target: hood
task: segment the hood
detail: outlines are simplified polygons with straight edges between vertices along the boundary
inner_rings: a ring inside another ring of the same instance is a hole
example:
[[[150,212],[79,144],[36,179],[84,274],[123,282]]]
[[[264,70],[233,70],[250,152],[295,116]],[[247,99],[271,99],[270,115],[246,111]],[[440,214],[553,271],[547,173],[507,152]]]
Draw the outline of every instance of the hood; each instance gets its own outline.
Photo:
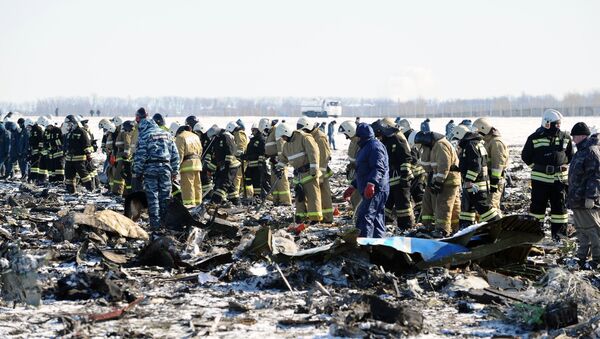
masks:
[[[158,126],[154,120],[150,119],[142,119],[139,124],[138,128],[139,130],[140,135],[141,134],[147,130],[152,128],[154,127],[158,128]]]
[[[588,148],[592,146],[600,146],[600,141],[599,136],[596,132],[596,134],[593,134],[578,144],[577,145],[578,150],[582,150]]]
[[[373,139],[375,136],[374,132],[372,128],[369,124],[365,123],[359,123],[357,126],[356,132],[356,136],[357,136],[363,141],[371,139]]]

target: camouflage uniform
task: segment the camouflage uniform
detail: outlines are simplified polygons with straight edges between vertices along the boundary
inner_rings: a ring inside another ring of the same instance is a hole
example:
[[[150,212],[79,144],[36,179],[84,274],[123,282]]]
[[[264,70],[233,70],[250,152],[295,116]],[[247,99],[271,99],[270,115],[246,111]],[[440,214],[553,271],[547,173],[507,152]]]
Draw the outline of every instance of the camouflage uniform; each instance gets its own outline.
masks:
[[[179,156],[173,140],[169,133],[159,128],[157,124],[151,119],[142,119],[139,125],[139,136],[134,157],[133,171],[137,177],[144,176],[144,188],[148,203],[148,210],[150,218],[150,227],[156,229],[160,227],[160,219],[166,212],[172,189],[172,175],[179,172]]]

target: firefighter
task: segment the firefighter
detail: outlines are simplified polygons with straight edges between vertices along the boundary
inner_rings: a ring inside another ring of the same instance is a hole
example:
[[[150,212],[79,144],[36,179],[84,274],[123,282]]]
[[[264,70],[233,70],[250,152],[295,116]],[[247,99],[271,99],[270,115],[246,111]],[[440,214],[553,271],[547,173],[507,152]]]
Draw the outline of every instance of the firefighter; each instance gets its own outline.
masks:
[[[198,122],[193,126],[193,131],[199,138],[201,142],[203,152],[201,156],[201,167],[202,169],[200,175],[202,197],[206,196],[213,188],[212,181],[212,175],[207,164],[211,163],[212,157],[212,139],[208,138],[204,125],[200,122]]]
[[[360,148],[359,145],[360,138],[356,134],[356,129],[357,125],[354,121],[348,120],[341,123],[338,129],[338,132],[344,134],[345,138],[350,140],[347,153],[349,161],[346,167],[346,177],[350,185],[355,178],[356,170],[356,157]],[[362,199],[360,191],[355,190],[350,191],[346,191],[343,197],[345,201],[350,201],[352,207],[355,211]]]
[[[93,149],[87,133],[82,128],[81,124],[76,117],[72,115],[68,115],[65,119],[64,123],[68,132],[66,136],[65,149],[66,150],[65,181],[67,192],[71,193],[75,193],[77,184],[75,176],[79,175],[81,181],[88,191],[94,191],[94,181],[86,166],[86,160],[90,161],[91,157],[91,153]]]
[[[43,133],[43,127],[39,123],[39,118],[31,127],[29,142],[30,152],[29,156],[30,168],[30,172],[27,181],[37,183],[39,176],[40,169],[41,151],[41,145]]]
[[[429,229],[435,224],[435,229],[430,233],[435,237],[441,237],[449,235],[458,228],[460,207],[459,189],[461,184],[458,157],[454,148],[444,135],[434,132],[420,132],[413,131],[410,135],[408,141],[411,146],[418,144],[422,146],[421,164],[428,175],[426,189],[423,198],[421,217],[424,226]]]
[[[116,129],[115,125],[107,119],[101,119],[98,126],[103,132],[103,136],[101,142],[101,150],[106,156],[106,160],[103,167],[103,172],[106,174],[109,192],[112,192],[113,180],[113,165],[116,161],[116,159],[112,151],[113,151],[114,141],[116,137],[115,133]]]
[[[458,140],[458,146],[457,150],[459,158],[459,167],[463,184],[462,189],[461,212],[459,218],[459,224],[462,229],[475,223],[479,213],[479,220],[485,222],[495,220],[499,218],[497,210],[489,204],[488,193],[490,186],[487,167],[488,159],[482,136],[477,133],[472,132],[469,128],[464,125],[458,125],[454,130],[452,134],[454,139]]]
[[[568,177],[568,166],[573,156],[572,141],[568,132],[560,130],[562,117],[559,111],[552,109],[547,109],[543,114],[541,127],[528,137],[521,154],[522,159],[531,169],[531,196],[530,215],[536,218],[543,224],[545,219],[546,208],[549,200],[551,208],[551,213],[550,217],[552,238],[556,241],[560,239],[559,235],[565,235],[568,217],[565,201]]]
[[[245,183],[248,191],[252,191],[254,195],[264,199],[264,195],[270,188],[263,169],[265,168],[265,139],[259,128],[259,124],[256,122],[252,125],[251,132],[252,134],[246,151],[245,158],[247,162],[247,168],[245,172]]]
[[[120,131],[115,140],[115,145],[114,149],[115,155],[115,167],[112,192],[117,195],[122,196],[129,194],[132,190],[132,186],[131,182],[132,178],[132,172],[131,168],[132,164],[131,145],[134,126],[134,122],[127,120],[121,126]]]
[[[82,129],[87,132],[93,149],[93,153],[97,152],[98,148],[97,141],[90,128],[88,124],[89,120],[85,119],[80,115],[80,120],[82,125]],[[100,182],[97,170],[93,163],[93,159],[90,158],[90,161],[87,161],[86,164],[87,167],[94,180],[95,186],[96,188],[100,188]]]
[[[265,154],[269,159],[271,166],[271,178],[272,192],[272,198],[275,206],[283,205],[284,206],[291,206],[291,195],[288,177],[287,167],[280,169],[279,177],[276,175],[275,166],[278,162],[278,158],[282,151],[283,146],[285,142],[283,138],[277,139],[275,135],[277,122],[276,120],[271,121],[267,119],[261,119],[259,122],[259,129],[267,135],[265,146]]]
[[[294,177],[295,203],[296,207],[295,218],[296,226],[291,230],[298,233],[306,228],[305,222],[308,220],[312,224],[320,222],[323,218],[321,207],[321,197],[319,181],[321,174],[319,168],[319,163],[320,159],[319,148],[313,137],[309,134],[301,130],[295,130],[290,124],[284,123],[276,125],[276,140],[283,139],[285,143],[282,148],[282,153],[278,156],[279,160],[276,166],[276,175],[283,175],[282,171],[288,163],[294,168]]]
[[[410,191],[413,207],[413,213],[416,220],[421,220],[421,215],[422,203],[427,181],[427,174],[420,162],[421,152],[421,146],[417,144],[411,146],[411,169],[413,176],[411,183]],[[413,131],[409,122],[407,119],[401,119],[398,123],[398,127],[402,132],[407,140]]]
[[[234,182],[234,188],[238,193],[242,188],[242,181],[246,181],[243,178],[245,171],[245,164],[242,158],[243,155],[246,151],[248,144],[248,138],[244,130],[240,125],[233,121],[229,121],[226,127],[226,130],[233,135],[237,149],[235,156],[238,160],[242,160],[242,164],[238,169]],[[245,198],[250,197],[254,194],[250,191],[248,191],[249,187],[246,185],[244,185],[243,190]]]
[[[211,147],[212,156],[211,161],[208,165],[210,171],[215,173],[213,193],[211,197],[211,202],[220,203],[228,200],[234,205],[239,205],[239,192],[235,190],[234,185],[235,176],[241,164],[235,156],[237,148],[232,134],[214,124],[207,132],[207,135],[214,144]]]
[[[508,165],[509,157],[508,149],[503,140],[498,130],[492,125],[488,119],[484,118],[479,118],[474,121],[473,126],[478,133],[482,135],[488,158],[488,175],[490,183],[490,188],[488,198],[490,205],[496,209],[499,215],[501,215],[500,204],[505,184],[506,169]]]
[[[131,136],[130,151],[130,155],[131,159],[135,159],[135,152],[137,147],[139,135],[139,126],[142,121],[148,118],[148,113],[144,107],[140,107],[135,114],[135,123],[132,132]],[[143,177],[138,177],[137,174],[132,171],[131,180],[131,191],[135,192],[144,190],[145,186],[143,181]]]
[[[58,127],[53,124],[49,124],[46,128],[43,135],[44,143],[44,150],[46,153],[46,168],[49,182],[63,182],[65,177],[65,161],[63,147],[63,131]]]
[[[189,125],[183,125],[180,129],[175,138],[175,142],[180,161],[180,173],[182,200],[184,205],[199,205],[202,201],[202,187],[200,175],[202,168],[201,155],[202,157],[202,145],[199,137],[193,133]]]
[[[322,222],[329,224],[333,223],[333,209],[331,191],[329,179],[333,175],[333,171],[329,167],[329,162],[331,159],[331,151],[326,134],[318,127],[318,123],[314,123],[305,117],[300,117],[297,122],[297,129],[302,130],[312,136],[316,143],[319,149],[319,170],[320,174],[319,179],[319,189],[321,196],[321,210],[323,217]]]
[[[161,129],[165,131],[169,132],[169,128],[166,127],[166,124],[163,116],[159,113],[155,113],[152,118]]]

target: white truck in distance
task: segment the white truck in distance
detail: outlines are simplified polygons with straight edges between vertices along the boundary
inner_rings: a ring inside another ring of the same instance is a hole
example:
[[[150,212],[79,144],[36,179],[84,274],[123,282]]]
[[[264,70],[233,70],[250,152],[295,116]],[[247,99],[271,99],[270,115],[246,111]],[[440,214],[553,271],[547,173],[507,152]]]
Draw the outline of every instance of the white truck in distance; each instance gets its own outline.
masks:
[[[316,99],[309,101],[303,101],[301,105],[301,111],[303,115],[310,117],[324,118],[329,117],[338,117],[342,115],[342,109],[341,102],[337,100],[321,99]]]

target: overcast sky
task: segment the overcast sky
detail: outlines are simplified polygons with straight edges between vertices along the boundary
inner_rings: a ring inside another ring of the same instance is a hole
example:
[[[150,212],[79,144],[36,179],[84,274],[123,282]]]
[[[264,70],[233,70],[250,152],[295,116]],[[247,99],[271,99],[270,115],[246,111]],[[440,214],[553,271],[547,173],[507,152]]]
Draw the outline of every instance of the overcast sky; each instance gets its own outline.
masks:
[[[0,0],[0,100],[17,101],[56,96],[171,96],[268,96],[385,97],[403,100],[421,97],[442,99],[549,93],[559,96],[571,91],[600,90],[600,0],[486,1],[482,0],[396,1],[259,0],[219,1],[27,0]]]

